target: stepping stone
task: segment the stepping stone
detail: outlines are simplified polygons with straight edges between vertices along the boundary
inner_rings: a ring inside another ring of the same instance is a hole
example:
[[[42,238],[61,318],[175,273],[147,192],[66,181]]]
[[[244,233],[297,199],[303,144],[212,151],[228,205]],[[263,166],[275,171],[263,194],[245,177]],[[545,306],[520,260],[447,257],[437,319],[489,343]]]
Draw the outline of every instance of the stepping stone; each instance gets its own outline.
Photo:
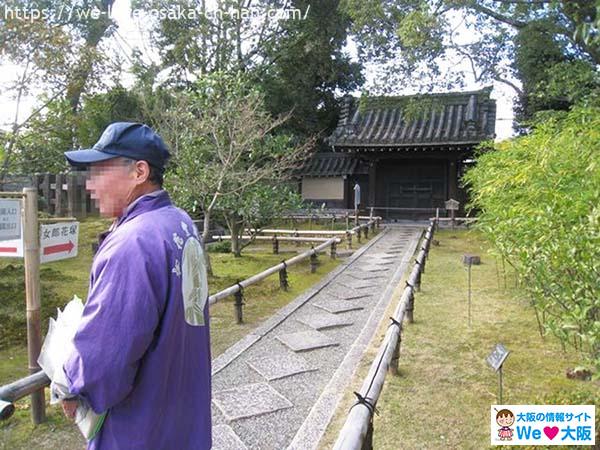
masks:
[[[339,285],[353,289],[363,289],[375,287],[377,286],[377,284],[373,282],[361,280],[362,281],[356,280],[345,280],[343,281],[339,281],[338,283]]]
[[[327,298],[330,299],[334,296],[334,299],[342,300],[346,301],[351,300],[356,300],[362,298],[368,297],[370,294],[364,291],[360,292],[351,290],[338,290],[326,293]]]
[[[293,404],[272,387],[266,383],[257,383],[213,393],[213,401],[223,414],[227,421],[231,421],[249,417],[257,416],[293,407]]]
[[[361,267],[374,265],[387,266],[393,264],[394,264],[398,261],[388,259],[376,258],[371,258],[366,265]]]
[[[266,380],[271,381],[306,372],[318,370],[316,367],[312,367],[304,358],[293,353],[288,353],[262,357],[248,362],[249,366],[265,378]]]
[[[389,267],[385,267],[377,264],[370,264],[362,267],[362,270],[372,273],[377,273],[384,272],[390,270],[390,268]]]
[[[396,264],[397,262],[396,258],[392,259],[381,259],[376,262],[376,264],[383,265],[387,265]]]
[[[314,303],[313,302],[313,306],[320,308],[330,313],[336,314],[349,311],[360,310],[364,309],[363,303],[359,300],[341,300],[329,299]]]
[[[297,319],[297,321],[307,325],[317,330],[321,330],[338,327],[349,326],[354,323],[334,314],[320,313],[318,314],[314,314],[301,318]]]
[[[326,335],[316,330],[310,330],[310,331],[291,333],[277,336],[277,339],[292,350],[298,352],[307,351],[332,346],[336,346],[340,344],[330,338]]]
[[[356,273],[348,273],[347,275],[358,280],[380,280],[381,278],[385,277],[385,275],[371,272],[358,272]]]
[[[212,450],[247,450],[248,448],[240,439],[229,425],[218,425],[212,427]]]
[[[375,260],[390,260],[397,259],[398,256],[395,254],[391,254],[388,252],[389,253],[385,253],[375,256],[375,255],[370,259]]]

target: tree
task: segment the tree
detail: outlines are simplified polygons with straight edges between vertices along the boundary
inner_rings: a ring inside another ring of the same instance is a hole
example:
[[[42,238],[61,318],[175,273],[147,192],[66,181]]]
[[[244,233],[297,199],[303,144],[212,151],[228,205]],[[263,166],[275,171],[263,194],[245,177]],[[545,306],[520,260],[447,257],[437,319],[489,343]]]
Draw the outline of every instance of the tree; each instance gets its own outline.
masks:
[[[592,63],[584,59],[579,59],[569,52],[565,42],[555,39],[552,23],[547,20],[532,22],[525,27],[519,30],[515,38],[515,59],[513,65],[516,75],[521,81],[522,85],[521,94],[515,107],[517,123],[526,124],[531,121],[538,112],[551,110],[558,111],[567,111],[578,101],[600,88],[600,80]]]
[[[338,105],[336,95],[353,91],[363,83],[360,64],[352,61],[343,49],[346,43],[350,21],[348,15],[339,10],[339,0],[323,0],[319,2],[311,2],[304,0],[294,0],[290,6],[300,10],[309,12],[304,20],[287,20],[282,22],[282,34],[273,45],[266,46],[261,53],[266,55],[264,60],[273,62],[257,67],[253,75],[265,91],[266,103],[268,109],[274,116],[292,111],[291,119],[284,125],[285,129],[299,136],[308,136],[323,132],[327,134],[335,127],[338,114]]]
[[[76,115],[81,104],[82,95],[96,83],[109,67],[99,48],[100,42],[112,32],[114,25],[108,13],[114,0],[94,1],[80,5],[60,0],[43,0],[34,4],[23,0],[14,0],[3,6],[3,15],[0,21],[0,57],[2,62],[14,64],[21,71],[7,90],[13,92],[17,105],[16,111],[4,149],[4,156],[0,173],[0,185],[9,170],[14,154],[19,152],[20,136],[40,114],[56,101],[67,100],[72,115]],[[37,94],[42,89],[44,94],[41,103],[23,120],[19,120],[19,110],[23,99],[29,94]],[[74,130],[70,129],[72,142],[65,148],[77,147]],[[68,118],[62,125],[72,124],[72,119]],[[62,108],[54,103],[55,110]],[[98,11],[96,15],[91,14],[93,10]]]
[[[439,0],[371,1],[345,0],[343,6],[354,20],[354,32],[363,61],[382,63],[386,76],[383,83],[375,88],[384,92],[397,85],[429,90],[435,87],[455,88],[461,86],[465,73],[463,65],[467,65],[473,80],[480,83],[496,81],[510,85],[522,99],[522,109],[528,110],[531,102],[530,92],[524,92],[516,81],[520,76],[527,89],[542,90],[535,86],[535,76],[526,68],[533,63],[528,58],[549,59],[553,63],[577,62],[579,68],[586,63],[594,70],[600,62],[600,44],[597,39],[596,8],[587,0],[564,1],[550,0]],[[532,44],[525,39],[533,35],[545,55],[536,55]],[[464,26],[470,31],[469,41],[457,31]],[[542,48],[543,41],[549,44],[549,49]],[[563,54],[547,54],[546,50]],[[451,67],[446,67],[448,61],[454,62]],[[524,45],[533,51],[528,52]]]
[[[291,119],[280,129],[306,138],[335,126],[338,107],[335,97],[336,92],[349,92],[363,83],[359,64],[352,62],[342,50],[346,42],[349,18],[338,10],[339,0],[324,0],[316,3],[304,0],[243,2],[238,0],[222,0],[215,3],[202,0],[188,0],[175,3],[162,0],[139,0],[137,6],[147,10],[164,11],[164,16],[152,19],[152,43],[160,55],[159,67],[166,86],[188,86],[204,74],[221,71],[246,74],[263,88],[267,109],[275,116],[292,112]],[[165,14],[177,8],[189,12],[182,17]],[[290,17],[273,17],[273,13],[288,13]]]
[[[173,168],[166,178],[176,200],[190,210],[200,210],[204,215],[203,241],[207,240],[213,213],[218,212],[225,220],[232,236],[232,252],[239,257],[242,249],[240,237],[244,234],[245,223],[255,225],[277,211],[277,204],[294,203],[295,197],[290,189],[284,188],[284,184],[309,155],[315,140],[309,140],[301,144],[294,143],[291,137],[273,132],[288,119],[289,115],[273,119],[264,108],[264,95],[241,74],[216,73],[202,77],[190,88],[175,95],[170,108],[164,109],[164,115],[170,119],[156,119],[159,129],[168,142],[177,141]]]

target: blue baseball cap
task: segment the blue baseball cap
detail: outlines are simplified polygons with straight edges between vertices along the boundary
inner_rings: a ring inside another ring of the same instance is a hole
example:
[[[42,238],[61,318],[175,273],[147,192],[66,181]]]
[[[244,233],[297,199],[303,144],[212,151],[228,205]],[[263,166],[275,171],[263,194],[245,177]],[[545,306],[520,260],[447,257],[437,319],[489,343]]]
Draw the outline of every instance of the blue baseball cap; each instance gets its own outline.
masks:
[[[142,160],[159,169],[164,169],[170,154],[161,137],[148,126],[140,123],[122,122],[116,122],[111,124],[106,128],[98,141],[91,149],[75,150],[64,152],[66,158],[71,165],[78,166],[83,166],[118,157],[123,157],[135,160]]]

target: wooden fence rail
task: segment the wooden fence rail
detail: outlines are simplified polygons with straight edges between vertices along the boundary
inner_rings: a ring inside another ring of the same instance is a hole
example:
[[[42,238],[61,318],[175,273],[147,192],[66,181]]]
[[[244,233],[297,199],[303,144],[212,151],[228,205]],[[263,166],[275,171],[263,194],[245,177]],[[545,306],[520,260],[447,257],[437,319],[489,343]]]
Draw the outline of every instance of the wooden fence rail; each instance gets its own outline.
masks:
[[[289,286],[287,279],[287,268],[310,258],[312,272],[316,271],[318,253],[329,247],[331,248],[331,259],[336,257],[336,246],[341,240],[337,237],[332,237],[316,247],[296,256],[238,283],[210,296],[209,297],[209,305],[232,295],[236,296],[235,305],[236,319],[238,323],[243,323],[243,289],[257,283],[274,274],[279,272],[280,287],[286,291]],[[4,420],[10,417],[14,412],[14,403],[35,391],[50,385],[50,379],[41,371],[0,387],[0,420]],[[359,230],[374,225],[370,222],[354,228],[354,232],[359,233]]]
[[[402,325],[405,318],[411,324],[413,320],[414,300],[414,292],[420,288],[421,275],[424,270],[432,238],[437,222],[433,220],[427,230],[413,268],[409,276],[400,300],[393,315],[389,326],[379,350],[359,391],[355,393],[357,401],[351,409],[335,444],[334,450],[347,450],[372,449],[373,431],[373,416],[384,382],[387,371],[397,375],[401,340]]]

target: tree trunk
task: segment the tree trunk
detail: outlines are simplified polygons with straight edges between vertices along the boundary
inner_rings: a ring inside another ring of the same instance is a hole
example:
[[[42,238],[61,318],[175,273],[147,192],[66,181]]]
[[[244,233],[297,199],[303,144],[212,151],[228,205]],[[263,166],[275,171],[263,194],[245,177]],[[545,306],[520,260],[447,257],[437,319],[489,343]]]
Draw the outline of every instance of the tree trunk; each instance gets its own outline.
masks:
[[[207,274],[212,277],[214,275],[210,258],[210,256],[207,250],[206,243],[209,237],[210,227],[210,218],[211,212],[207,211],[204,216],[202,236],[201,242],[204,253],[206,266],[207,270]]]
[[[241,257],[241,233],[243,230],[241,224],[242,223],[236,215],[230,215],[227,222],[231,237],[231,251],[235,257]]]

